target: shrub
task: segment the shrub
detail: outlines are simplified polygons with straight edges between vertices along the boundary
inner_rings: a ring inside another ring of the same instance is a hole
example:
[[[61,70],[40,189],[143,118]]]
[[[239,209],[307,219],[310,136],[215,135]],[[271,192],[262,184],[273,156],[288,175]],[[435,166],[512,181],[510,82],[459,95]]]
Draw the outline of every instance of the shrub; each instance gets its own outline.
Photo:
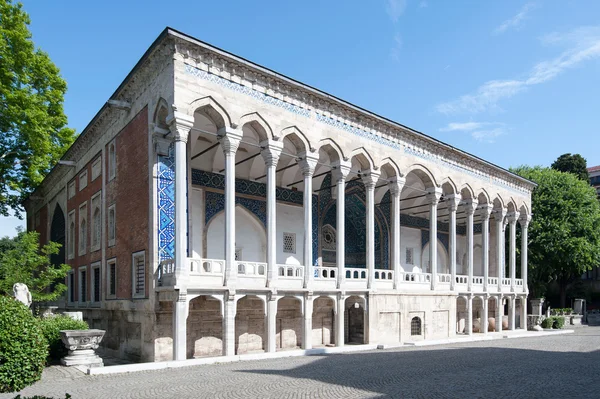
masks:
[[[541,326],[543,328],[548,329],[553,327],[554,319],[554,317],[547,317],[542,321]]]
[[[557,329],[562,329],[565,323],[565,317],[554,317],[553,320],[552,328]]]
[[[48,347],[39,325],[39,320],[34,317],[29,309],[20,302],[10,297],[0,296],[0,392],[11,392],[18,391],[40,379],[48,352]]]
[[[49,358],[54,359],[59,359],[67,354],[67,350],[62,343],[60,335],[60,330],[86,330],[89,328],[87,323],[85,321],[75,320],[67,316],[61,315],[57,315],[41,319],[41,327],[44,335],[49,345]]]

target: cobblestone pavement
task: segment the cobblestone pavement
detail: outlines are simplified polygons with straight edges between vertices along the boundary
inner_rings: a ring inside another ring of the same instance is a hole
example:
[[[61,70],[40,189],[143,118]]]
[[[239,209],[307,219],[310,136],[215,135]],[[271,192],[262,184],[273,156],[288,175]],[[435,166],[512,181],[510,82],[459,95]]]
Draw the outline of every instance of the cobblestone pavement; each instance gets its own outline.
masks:
[[[600,372],[600,327],[578,327],[573,334],[533,338],[509,339],[444,345],[431,347],[413,347],[343,354],[275,359],[122,374],[87,376],[65,367],[52,367],[47,369],[41,381],[23,391],[22,396],[38,394],[61,397],[68,391],[74,399],[83,398],[371,398],[394,397],[429,398],[545,398],[561,396],[569,398],[600,397],[600,388],[597,383]],[[16,394],[0,394],[0,399],[13,398]]]

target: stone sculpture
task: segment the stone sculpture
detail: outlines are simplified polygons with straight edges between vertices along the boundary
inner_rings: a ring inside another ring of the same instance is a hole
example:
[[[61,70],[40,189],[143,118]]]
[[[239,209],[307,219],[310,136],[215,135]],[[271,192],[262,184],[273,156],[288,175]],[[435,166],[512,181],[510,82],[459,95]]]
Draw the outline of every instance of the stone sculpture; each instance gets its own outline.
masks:
[[[28,307],[30,307],[32,302],[32,297],[26,284],[22,283],[15,283],[13,286],[13,292],[14,298],[24,304]]]

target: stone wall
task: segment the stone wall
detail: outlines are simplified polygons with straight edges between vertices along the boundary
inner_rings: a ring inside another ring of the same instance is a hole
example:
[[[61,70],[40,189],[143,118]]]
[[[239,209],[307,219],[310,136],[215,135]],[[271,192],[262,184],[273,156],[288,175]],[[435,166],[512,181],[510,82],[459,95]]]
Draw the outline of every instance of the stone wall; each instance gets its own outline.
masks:
[[[303,319],[301,306],[302,306],[301,302],[297,299],[292,297],[286,297],[279,299],[277,306],[276,329],[276,347],[278,350],[283,349],[296,349],[301,347],[303,330]]]
[[[267,338],[266,333],[266,316],[264,310],[264,303],[260,298],[252,296],[247,296],[237,301],[237,312],[235,320],[236,352],[238,354],[252,353],[261,352],[265,350]]]
[[[325,297],[320,297],[315,299],[313,303],[312,324],[312,343],[313,347],[325,346],[334,344],[334,331],[333,333],[334,316],[333,299]]]
[[[190,301],[189,306],[189,312],[187,320],[187,357],[192,358],[216,356],[222,355],[223,345],[223,326],[220,301],[211,297],[205,296],[200,296]]]

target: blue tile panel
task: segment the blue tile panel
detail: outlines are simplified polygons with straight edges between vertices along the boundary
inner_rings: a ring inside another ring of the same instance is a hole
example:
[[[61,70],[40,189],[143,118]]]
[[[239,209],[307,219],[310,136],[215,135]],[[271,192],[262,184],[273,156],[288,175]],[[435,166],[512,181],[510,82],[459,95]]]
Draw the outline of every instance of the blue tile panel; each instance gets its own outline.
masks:
[[[170,145],[168,156],[158,156],[157,163],[158,174],[157,191],[158,221],[158,239],[159,261],[174,258],[175,254],[174,248],[175,242],[175,186],[174,151],[173,144]]]

